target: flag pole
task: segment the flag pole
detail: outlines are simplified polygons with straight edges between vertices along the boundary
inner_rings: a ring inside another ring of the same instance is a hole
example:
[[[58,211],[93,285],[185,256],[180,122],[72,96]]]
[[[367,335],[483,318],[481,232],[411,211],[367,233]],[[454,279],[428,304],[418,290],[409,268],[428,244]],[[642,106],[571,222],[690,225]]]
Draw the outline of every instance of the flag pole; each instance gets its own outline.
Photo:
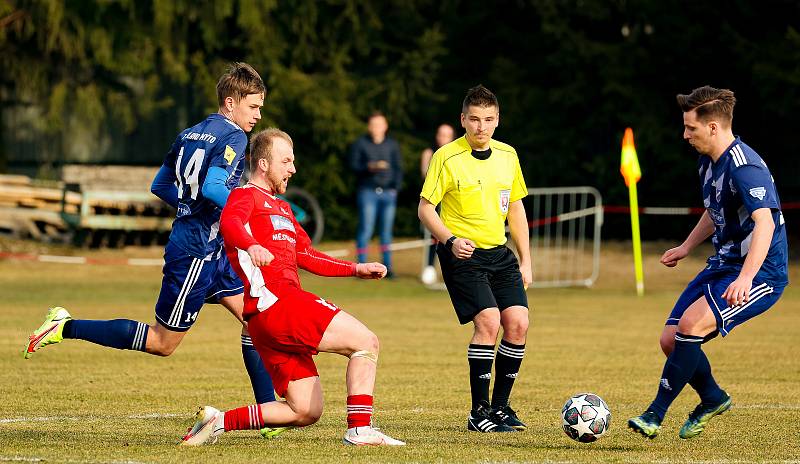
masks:
[[[644,296],[644,282],[642,260],[640,232],[637,187],[637,183],[641,177],[641,170],[638,161],[633,138],[633,132],[631,128],[626,128],[622,144],[622,149],[620,171],[628,188],[630,208],[634,263],[637,295]]]

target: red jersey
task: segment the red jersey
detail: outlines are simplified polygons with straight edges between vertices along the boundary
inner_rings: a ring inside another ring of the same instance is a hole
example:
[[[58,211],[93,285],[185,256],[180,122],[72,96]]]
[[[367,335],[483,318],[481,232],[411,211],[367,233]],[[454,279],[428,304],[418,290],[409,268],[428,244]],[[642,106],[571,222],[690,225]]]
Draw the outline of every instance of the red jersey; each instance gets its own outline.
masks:
[[[356,276],[356,264],[331,257],[313,248],[309,237],[294,217],[289,204],[261,187],[249,183],[232,191],[221,216],[220,229],[229,261],[245,285],[245,303],[244,316],[249,317],[272,306],[288,288],[301,289],[297,268],[304,269],[318,275],[329,276]],[[275,256],[269,265],[256,269],[246,251],[253,244],[259,244]]]

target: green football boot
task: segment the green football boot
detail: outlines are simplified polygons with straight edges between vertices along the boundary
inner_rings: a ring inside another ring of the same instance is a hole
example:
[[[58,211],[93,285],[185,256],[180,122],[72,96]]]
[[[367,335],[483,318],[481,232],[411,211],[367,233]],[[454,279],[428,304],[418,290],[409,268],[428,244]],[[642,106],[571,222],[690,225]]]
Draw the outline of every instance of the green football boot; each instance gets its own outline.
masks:
[[[732,404],[731,398],[727,393],[723,392],[722,402],[715,404],[708,404],[700,403],[688,417],[688,418],[679,431],[679,438],[686,439],[692,438],[702,433],[705,427],[714,416],[722,414],[730,408]]]
[[[641,415],[628,420],[628,427],[646,437],[652,439],[658,435],[661,427],[661,421],[654,412],[648,410]]]
[[[261,435],[264,439],[272,439],[276,438],[283,433],[289,430],[294,427],[265,427],[259,430]]]
[[[40,327],[29,336],[29,340],[23,353],[24,358],[28,359],[40,348],[47,345],[59,343],[63,340],[63,330],[65,322],[72,319],[68,311],[61,307],[54,307],[49,309],[45,320]]]

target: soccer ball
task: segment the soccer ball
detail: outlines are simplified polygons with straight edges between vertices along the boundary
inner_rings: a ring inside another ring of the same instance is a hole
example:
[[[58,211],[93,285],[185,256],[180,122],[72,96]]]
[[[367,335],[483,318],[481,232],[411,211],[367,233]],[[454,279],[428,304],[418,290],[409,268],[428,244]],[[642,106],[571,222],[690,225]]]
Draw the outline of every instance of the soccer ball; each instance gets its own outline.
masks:
[[[610,427],[611,413],[606,403],[598,396],[592,393],[582,393],[569,397],[561,411],[563,431],[572,439],[583,443],[593,442],[604,435]]]
[[[421,281],[426,285],[431,285],[437,282],[437,275],[436,270],[434,266],[426,266],[423,270],[421,276]]]

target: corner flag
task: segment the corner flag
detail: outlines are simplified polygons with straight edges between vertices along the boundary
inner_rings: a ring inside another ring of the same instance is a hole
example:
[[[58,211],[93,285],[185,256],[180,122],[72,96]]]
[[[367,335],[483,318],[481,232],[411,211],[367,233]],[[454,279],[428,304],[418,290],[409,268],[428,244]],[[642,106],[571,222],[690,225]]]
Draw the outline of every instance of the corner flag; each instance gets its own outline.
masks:
[[[622,144],[620,171],[624,179],[629,191],[630,210],[631,218],[633,248],[637,295],[642,297],[644,293],[644,288],[639,221],[637,189],[636,185],[641,178],[641,172],[634,144],[633,132],[631,128],[626,128],[623,139]]]
[[[631,128],[626,128],[623,139],[622,144],[620,171],[625,180],[627,186],[637,183],[641,177],[641,172],[634,144],[633,132]]]

